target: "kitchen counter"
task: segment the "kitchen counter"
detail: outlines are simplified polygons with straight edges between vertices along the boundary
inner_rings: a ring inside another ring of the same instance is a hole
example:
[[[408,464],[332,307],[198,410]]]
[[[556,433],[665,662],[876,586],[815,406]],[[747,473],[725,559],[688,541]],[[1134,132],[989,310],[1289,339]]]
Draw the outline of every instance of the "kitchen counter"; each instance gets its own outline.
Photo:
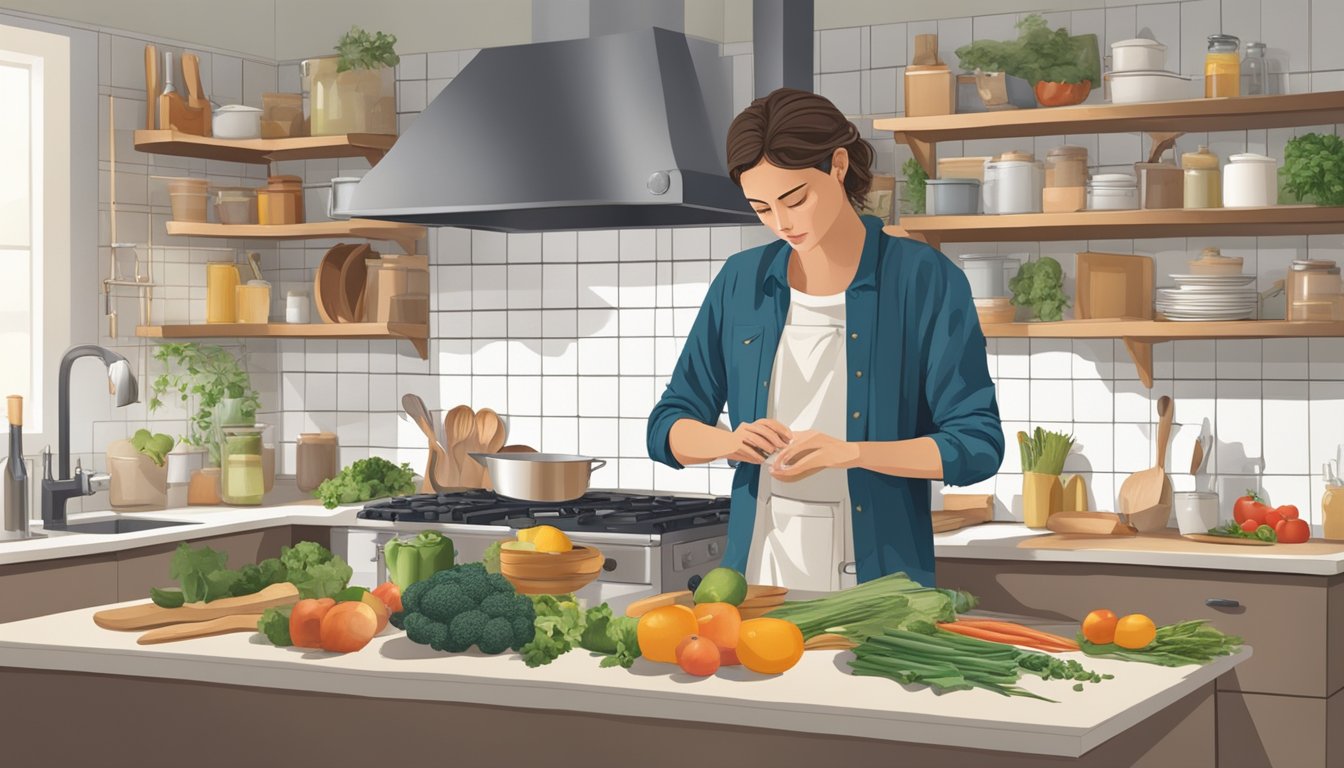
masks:
[[[570,652],[551,665],[531,670],[516,655],[442,654],[412,643],[391,627],[362,651],[345,655],[272,647],[257,635],[236,634],[161,645],[137,646],[134,634],[102,630],[92,623],[93,608],[0,624],[0,682],[22,684],[24,675],[45,675],[45,683],[111,681],[110,695],[127,678],[169,681],[201,692],[223,686],[282,690],[293,712],[301,709],[297,694],[458,703],[536,712],[585,713],[613,718],[645,718],[689,724],[707,730],[726,728],[768,729],[781,735],[804,735],[1068,757],[1082,756],[1191,696],[1210,696],[1214,680],[1251,656],[1249,648],[1201,667],[1171,668],[1074,656],[1091,669],[1116,676],[1075,693],[1072,682],[1023,677],[1022,686],[1061,703],[1006,697],[981,689],[937,696],[928,689],[902,686],[888,680],[847,675],[848,652],[810,651],[796,667],[780,676],[763,676],[735,666],[707,679],[690,678],[672,667],[640,659],[631,670],[598,667],[597,659],[582,651]],[[82,722],[78,716],[63,710],[60,720]],[[117,718],[111,710],[94,719]]]

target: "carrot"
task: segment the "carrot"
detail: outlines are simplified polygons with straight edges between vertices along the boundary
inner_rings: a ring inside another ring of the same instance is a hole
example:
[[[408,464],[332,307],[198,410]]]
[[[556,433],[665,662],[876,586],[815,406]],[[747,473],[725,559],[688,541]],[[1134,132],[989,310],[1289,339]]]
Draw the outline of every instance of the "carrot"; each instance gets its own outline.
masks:
[[[1064,646],[1071,650],[1079,650],[1077,643],[1067,638],[1038,630],[1015,623],[989,620],[961,619],[958,623],[1022,637],[1038,639],[1043,642]]]
[[[1045,651],[1067,651],[1072,649],[1059,643],[994,630],[989,628],[967,625],[962,620],[954,623],[944,623],[937,626],[950,631],[966,636],[997,643],[1023,646]]]

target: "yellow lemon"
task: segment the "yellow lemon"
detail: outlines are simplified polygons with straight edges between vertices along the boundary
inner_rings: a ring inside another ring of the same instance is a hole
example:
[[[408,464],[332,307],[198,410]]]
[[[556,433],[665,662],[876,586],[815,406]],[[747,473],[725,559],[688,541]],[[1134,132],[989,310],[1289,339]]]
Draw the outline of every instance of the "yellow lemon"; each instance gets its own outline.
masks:
[[[546,526],[535,526],[527,528],[519,529],[517,532],[516,537],[519,542],[531,542],[539,529]]]
[[[535,532],[531,538],[531,542],[535,545],[538,552],[558,553],[571,551],[573,547],[571,540],[564,532],[551,526],[544,525],[535,527]]]

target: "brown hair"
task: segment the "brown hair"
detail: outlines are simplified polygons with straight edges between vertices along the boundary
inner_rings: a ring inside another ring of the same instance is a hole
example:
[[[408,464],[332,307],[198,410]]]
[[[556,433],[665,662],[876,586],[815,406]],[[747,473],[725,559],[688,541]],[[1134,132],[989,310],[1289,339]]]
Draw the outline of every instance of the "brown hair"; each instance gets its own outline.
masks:
[[[788,169],[816,168],[829,172],[831,158],[836,148],[846,148],[849,158],[849,166],[843,182],[847,197],[856,208],[861,206],[871,185],[874,150],[871,144],[859,136],[858,129],[827,99],[811,92],[780,87],[764,97],[756,99],[736,117],[730,125],[727,141],[727,163],[730,178],[741,187],[740,174],[756,165],[764,158],[777,167]]]

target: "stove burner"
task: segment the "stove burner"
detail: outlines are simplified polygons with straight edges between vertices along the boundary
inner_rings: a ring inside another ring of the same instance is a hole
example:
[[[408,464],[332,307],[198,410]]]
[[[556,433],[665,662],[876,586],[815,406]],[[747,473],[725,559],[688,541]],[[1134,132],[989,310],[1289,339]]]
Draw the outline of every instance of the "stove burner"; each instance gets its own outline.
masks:
[[[591,492],[577,500],[559,503],[543,503],[508,499],[487,491],[473,490],[447,494],[422,494],[373,502],[358,513],[358,518],[402,522],[428,522],[491,525],[518,529],[546,523],[569,532],[661,533],[727,522],[730,500],[724,497],[704,498],[641,495],[612,492]]]

